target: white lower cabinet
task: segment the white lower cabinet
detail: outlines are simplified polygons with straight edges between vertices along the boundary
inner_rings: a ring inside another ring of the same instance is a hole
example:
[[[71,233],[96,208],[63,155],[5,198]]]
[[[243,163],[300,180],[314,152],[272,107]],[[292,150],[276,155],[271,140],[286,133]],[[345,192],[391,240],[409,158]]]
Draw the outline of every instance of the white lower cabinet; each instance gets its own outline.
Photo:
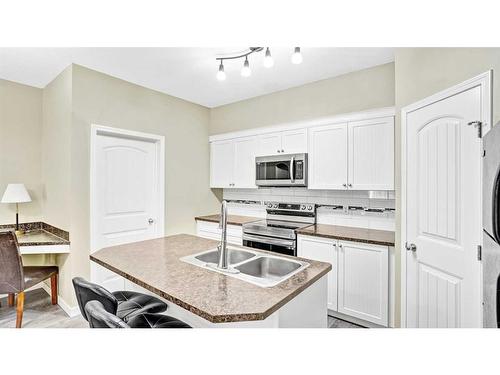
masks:
[[[197,220],[197,236],[210,239],[217,240],[221,240],[221,229],[219,229],[218,223],[205,221]],[[242,234],[242,227],[237,225],[227,225],[227,242],[232,244],[239,245],[243,245]]]
[[[312,236],[299,235],[297,252],[298,256],[315,260],[332,263],[332,270],[328,276],[328,309],[336,312],[382,326],[388,326],[389,304],[389,248],[384,246],[330,239]]]
[[[339,241],[338,250],[338,312],[384,326],[388,326],[388,314],[389,306],[388,302],[389,290],[388,263],[388,247],[363,243]]]
[[[305,258],[325,262],[332,264],[332,270],[328,274],[328,310],[337,311],[337,275],[338,273],[337,268],[338,264],[337,255],[337,240],[331,240],[319,237],[312,237],[299,235],[298,237],[297,252],[297,256]]]

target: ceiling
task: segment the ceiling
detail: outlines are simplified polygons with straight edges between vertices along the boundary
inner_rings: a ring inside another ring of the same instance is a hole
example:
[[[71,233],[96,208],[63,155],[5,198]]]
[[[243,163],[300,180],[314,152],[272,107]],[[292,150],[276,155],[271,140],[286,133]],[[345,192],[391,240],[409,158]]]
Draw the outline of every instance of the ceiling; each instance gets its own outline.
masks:
[[[244,60],[229,60],[224,63],[227,80],[220,82],[215,77],[218,67],[215,57],[244,50],[248,47],[235,47],[231,48],[0,48],[0,78],[38,87],[44,87],[72,62],[133,83],[209,107],[214,107],[274,92],[358,70],[394,61],[394,48],[301,48],[303,56],[303,64],[295,65],[289,61],[294,47],[270,47],[275,62],[272,68],[263,67],[264,52],[252,54],[249,58],[252,75],[246,79],[239,74]]]

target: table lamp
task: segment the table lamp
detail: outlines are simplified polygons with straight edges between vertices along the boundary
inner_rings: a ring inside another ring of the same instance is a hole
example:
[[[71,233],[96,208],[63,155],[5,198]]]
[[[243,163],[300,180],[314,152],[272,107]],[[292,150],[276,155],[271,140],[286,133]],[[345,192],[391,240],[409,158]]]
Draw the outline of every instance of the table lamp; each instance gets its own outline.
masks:
[[[31,202],[31,197],[26,189],[24,184],[18,184],[9,184],[8,185],[4,193],[2,198],[1,203],[16,203],[16,235],[24,232],[19,229],[19,209],[18,204],[20,203]]]

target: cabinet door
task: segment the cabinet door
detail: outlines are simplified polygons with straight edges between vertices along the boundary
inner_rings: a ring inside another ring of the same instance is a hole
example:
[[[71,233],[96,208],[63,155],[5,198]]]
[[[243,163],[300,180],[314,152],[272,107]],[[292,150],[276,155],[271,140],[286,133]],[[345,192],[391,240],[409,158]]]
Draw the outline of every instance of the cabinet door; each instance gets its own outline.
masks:
[[[328,310],[337,311],[337,249],[337,240],[330,240],[318,237],[303,236],[299,235],[298,240],[297,255],[304,258],[314,260],[325,262],[332,264],[332,269],[328,274]]]
[[[349,133],[348,138],[349,140],[349,188],[355,190],[394,190],[394,117],[388,117],[348,123]]]
[[[281,153],[282,146],[281,143],[281,133],[277,132],[278,133],[274,133],[264,134],[259,136],[259,140],[258,155],[261,156],[276,155]]]
[[[286,131],[282,132],[282,146],[281,148],[283,153],[287,154],[298,153],[307,153],[307,129],[299,129],[295,130]]]
[[[255,166],[255,161],[256,151],[258,144],[258,140],[256,136],[252,137],[239,138],[234,140],[234,164],[233,175],[234,177],[232,182],[234,188],[258,188],[255,184],[256,177]]]
[[[226,141],[222,141],[212,142],[210,145],[210,187],[215,188],[225,188],[232,187],[233,179],[234,153],[234,147],[233,140]]]
[[[388,247],[382,246],[350,242],[339,242],[338,251],[338,312],[358,318],[384,326],[388,326],[388,294],[389,290],[388,277]]]
[[[309,128],[309,168],[308,166],[309,180],[308,187],[311,189],[347,189],[347,162],[348,158],[347,145],[347,123],[346,123]]]

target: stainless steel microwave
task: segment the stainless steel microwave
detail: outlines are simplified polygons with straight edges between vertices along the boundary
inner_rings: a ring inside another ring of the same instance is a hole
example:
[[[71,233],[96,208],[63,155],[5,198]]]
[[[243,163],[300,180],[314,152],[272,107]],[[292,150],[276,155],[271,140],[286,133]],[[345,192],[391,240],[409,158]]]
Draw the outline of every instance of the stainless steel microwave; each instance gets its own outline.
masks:
[[[307,154],[304,153],[300,154],[290,154],[256,157],[256,186],[278,187],[289,186],[303,187],[307,186]]]

